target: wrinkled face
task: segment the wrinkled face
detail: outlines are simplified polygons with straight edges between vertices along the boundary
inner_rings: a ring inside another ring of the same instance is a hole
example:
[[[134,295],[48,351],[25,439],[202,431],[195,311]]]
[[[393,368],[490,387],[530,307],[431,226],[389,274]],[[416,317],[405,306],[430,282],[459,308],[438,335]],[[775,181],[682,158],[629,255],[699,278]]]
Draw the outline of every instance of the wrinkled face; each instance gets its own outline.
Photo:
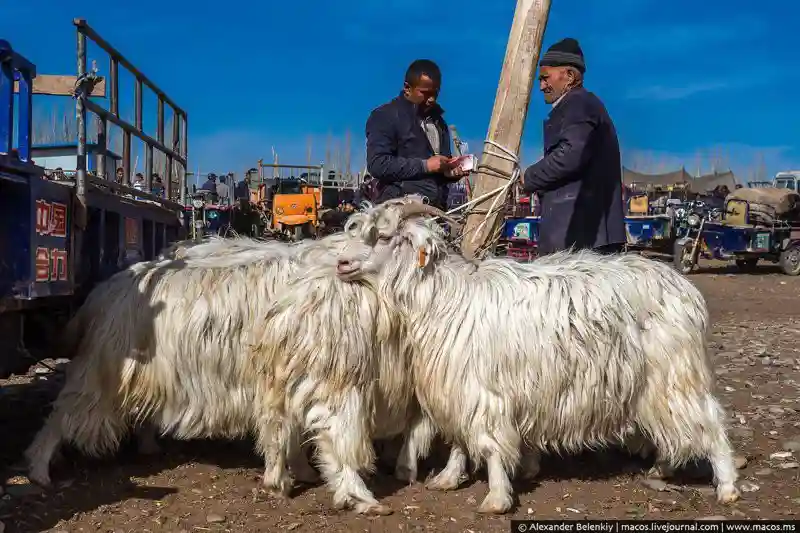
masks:
[[[539,75],[540,89],[544,96],[544,99],[547,104],[552,104],[567,92],[570,84],[574,82],[573,74],[565,67],[561,67],[541,66]]]
[[[370,211],[351,216],[345,227],[347,242],[338,257],[337,276],[346,282],[376,276],[388,262],[398,260],[413,263],[420,267],[427,266],[433,253],[430,232],[424,225],[414,224],[401,220],[396,209],[381,207]]]

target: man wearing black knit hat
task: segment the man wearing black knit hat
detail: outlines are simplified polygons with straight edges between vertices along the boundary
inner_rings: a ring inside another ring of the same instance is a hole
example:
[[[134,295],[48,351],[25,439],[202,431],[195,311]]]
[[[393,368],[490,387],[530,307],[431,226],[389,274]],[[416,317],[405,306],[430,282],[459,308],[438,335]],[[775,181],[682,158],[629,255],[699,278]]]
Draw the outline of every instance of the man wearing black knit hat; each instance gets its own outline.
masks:
[[[568,38],[551,45],[540,61],[540,87],[546,103],[554,106],[544,124],[544,157],[525,171],[523,189],[526,194],[538,193],[541,201],[541,225],[538,251],[541,255],[568,249],[590,248],[603,253],[622,252],[626,238],[623,207],[620,151],[615,127],[604,106],[597,96],[583,88],[583,78],[586,69],[582,50],[575,39]]]

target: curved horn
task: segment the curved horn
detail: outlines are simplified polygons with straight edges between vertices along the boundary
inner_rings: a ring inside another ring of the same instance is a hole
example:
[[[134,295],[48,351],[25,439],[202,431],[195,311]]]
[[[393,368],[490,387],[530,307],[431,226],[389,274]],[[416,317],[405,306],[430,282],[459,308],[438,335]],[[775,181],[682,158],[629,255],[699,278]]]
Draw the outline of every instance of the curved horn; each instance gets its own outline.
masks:
[[[401,220],[409,218],[416,215],[429,215],[440,218],[448,222],[455,227],[452,229],[460,229],[461,224],[453,218],[448,215],[443,211],[431,205],[418,202],[411,202],[404,205],[400,208],[400,216]]]

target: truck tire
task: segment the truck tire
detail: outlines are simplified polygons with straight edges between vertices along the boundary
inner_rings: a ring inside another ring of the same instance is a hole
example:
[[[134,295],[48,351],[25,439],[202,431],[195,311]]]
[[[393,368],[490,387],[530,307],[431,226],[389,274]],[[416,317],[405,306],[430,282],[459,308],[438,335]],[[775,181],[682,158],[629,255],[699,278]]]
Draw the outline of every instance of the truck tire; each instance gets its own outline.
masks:
[[[794,242],[780,254],[779,263],[785,275],[796,276],[800,275],[800,242]]]

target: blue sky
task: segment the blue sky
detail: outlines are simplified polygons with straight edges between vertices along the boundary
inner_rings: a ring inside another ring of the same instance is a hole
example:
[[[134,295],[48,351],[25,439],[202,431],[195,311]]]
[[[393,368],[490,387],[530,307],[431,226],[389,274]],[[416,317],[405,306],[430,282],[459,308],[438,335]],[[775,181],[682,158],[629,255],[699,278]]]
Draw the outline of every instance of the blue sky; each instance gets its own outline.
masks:
[[[371,109],[398,94],[408,62],[423,56],[434,60],[442,66],[444,82],[441,98],[448,119],[470,143],[471,152],[480,151],[493,104],[515,2],[467,0],[341,0],[294,2],[203,2],[138,0],[134,3],[86,1],[80,4],[50,0],[0,1],[0,36],[38,65],[40,73],[71,74],[75,73],[73,17],[83,17],[188,111],[190,126],[190,166],[203,172],[242,171],[262,157],[269,159],[274,145],[282,163],[306,163],[307,137],[312,136],[313,161],[322,161],[328,132],[343,145],[344,131],[351,130],[354,171],[363,165],[364,123]],[[671,170],[683,164],[693,173],[699,164],[707,171],[713,158],[722,159],[746,182],[763,161],[767,174],[800,166],[800,109],[791,96],[800,81],[794,22],[800,18],[800,4],[786,0],[760,3],[742,0],[671,1],[641,0],[552,0],[544,48],[567,35],[579,39],[587,59],[587,86],[604,100],[618,128],[625,163],[645,171]],[[549,109],[535,88],[523,138],[523,159],[532,163],[540,152],[541,124]],[[103,75],[108,73],[107,59],[90,50]],[[131,83],[120,88],[132,94]]]

